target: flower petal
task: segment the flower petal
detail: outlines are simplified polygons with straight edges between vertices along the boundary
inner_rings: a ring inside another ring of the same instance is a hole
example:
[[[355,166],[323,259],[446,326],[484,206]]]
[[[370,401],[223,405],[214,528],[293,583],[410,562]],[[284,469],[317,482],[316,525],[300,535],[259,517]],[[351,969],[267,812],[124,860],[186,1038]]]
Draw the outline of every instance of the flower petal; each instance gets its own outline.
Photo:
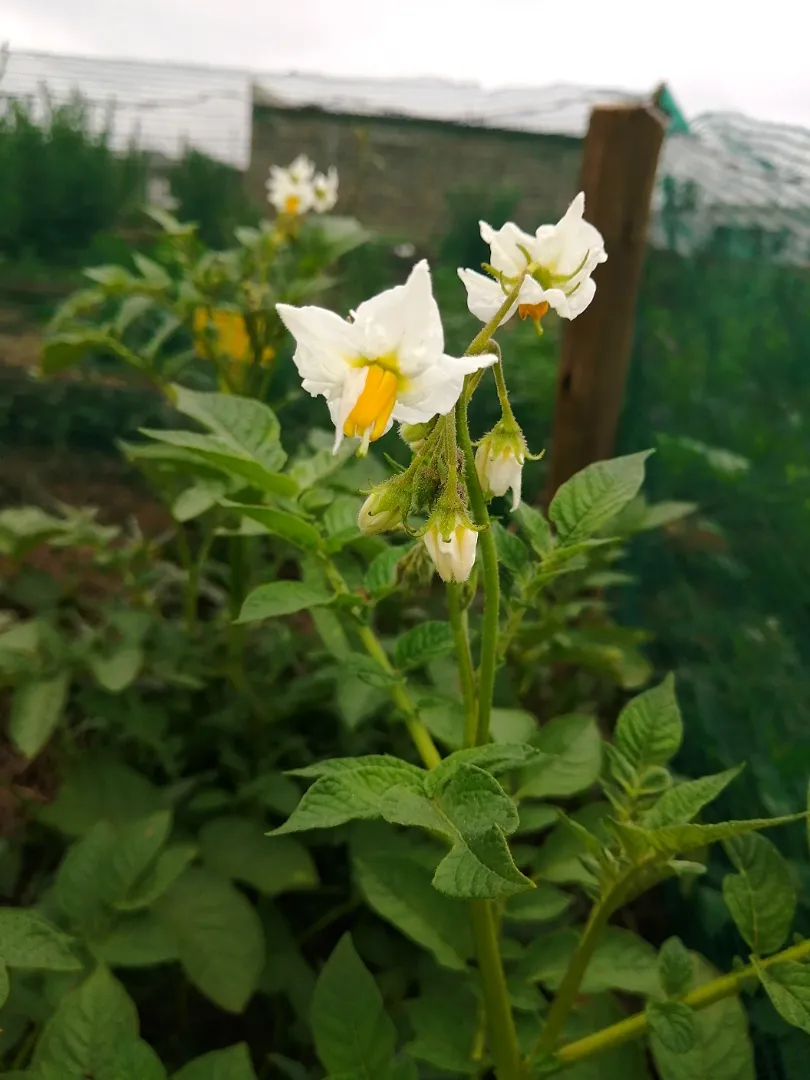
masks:
[[[398,397],[392,415],[395,420],[404,423],[423,423],[437,415],[445,415],[453,409],[462,391],[465,376],[495,363],[497,358],[492,352],[479,355],[456,358],[443,355],[435,365],[409,380],[408,384]]]
[[[507,222],[498,230],[494,229],[483,220],[479,224],[482,239],[491,247],[490,264],[506,276],[514,278],[526,268],[527,260],[520,247],[531,249],[536,238],[526,233],[512,222]]]
[[[314,306],[296,307],[280,303],[275,306],[282,321],[295,338],[297,347],[293,358],[302,380],[329,385],[342,383],[359,354],[356,332],[354,326],[329,310]]]
[[[500,285],[489,277],[469,269],[459,268],[458,274],[467,291],[467,302],[470,312],[482,322],[487,324],[495,316],[505,299],[505,295]],[[502,319],[500,325],[504,324],[517,310],[517,300]]]
[[[405,284],[391,288],[360,304],[355,313],[354,323],[363,346],[363,354],[371,359],[396,354],[399,370],[406,376],[415,375],[434,362],[443,353],[444,337],[440,314],[432,292],[430,273],[427,261],[423,260],[414,266]]]

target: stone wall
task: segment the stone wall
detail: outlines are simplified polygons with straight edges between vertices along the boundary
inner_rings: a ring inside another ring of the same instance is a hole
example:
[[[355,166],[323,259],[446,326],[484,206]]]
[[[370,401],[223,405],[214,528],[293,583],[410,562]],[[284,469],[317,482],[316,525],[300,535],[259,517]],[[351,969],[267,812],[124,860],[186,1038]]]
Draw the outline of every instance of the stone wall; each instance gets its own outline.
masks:
[[[513,217],[527,228],[559,217],[577,190],[581,145],[578,139],[511,132],[429,121],[338,115],[314,109],[287,109],[255,103],[253,114],[252,156],[248,174],[248,188],[258,202],[265,200],[264,186],[270,164],[287,164],[301,151],[309,155],[321,169],[335,163],[340,171],[340,212],[357,216],[366,225],[390,236],[425,244],[443,234],[447,220],[447,193],[462,185],[488,191],[509,187],[521,194]]]

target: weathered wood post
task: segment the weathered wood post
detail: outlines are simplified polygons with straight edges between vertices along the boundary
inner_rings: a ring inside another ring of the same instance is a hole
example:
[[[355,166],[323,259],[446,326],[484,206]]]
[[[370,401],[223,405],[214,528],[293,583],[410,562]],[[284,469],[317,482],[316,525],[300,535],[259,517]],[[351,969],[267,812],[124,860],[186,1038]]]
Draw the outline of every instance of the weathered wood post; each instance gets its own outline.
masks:
[[[632,344],[638,290],[650,216],[650,207],[659,154],[667,121],[653,104],[595,106],[584,145],[580,185],[585,194],[586,218],[596,226],[604,237],[609,260],[595,271],[596,295],[590,307],[578,318],[564,324],[546,497],[548,501],[561,484],[589,463],[611,457],[623,399]]]

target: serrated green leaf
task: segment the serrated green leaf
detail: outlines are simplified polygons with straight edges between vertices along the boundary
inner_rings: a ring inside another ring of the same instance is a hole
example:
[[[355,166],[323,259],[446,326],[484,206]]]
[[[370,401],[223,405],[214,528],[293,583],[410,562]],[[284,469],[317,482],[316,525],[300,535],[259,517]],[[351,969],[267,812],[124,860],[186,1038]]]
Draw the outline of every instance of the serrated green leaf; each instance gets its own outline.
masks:
[[[256,1080],[256,1074],[253,1067],[247,1043],[239,1043],[225,1049],[212,1051],[194,1059],[173,1075],[172,1080]]]
[[[35,757],[49,740],[61,719],[66,701],[70,684],[70,676],[67,671],[50,678],[41,678],[23,682],[16,688],[12,700],[8,731],[10,739],[15,749],[29,759]]]
[[[254,909],[244,896],[229,883],[203,869],[192,868],[185,871],[153,906],[154,915],[172,932],[177,942],[179,958],[188,978],[200,991],[221,1008],[232,1013],[242,1012],[257,986],[264,960],[264,939],[261,925]]]
[[[62,1070],[59,1075],[69,1075],[75,1071],[81,1076],[101,1076],[114,1065],[119,1045],[138,1038],[138,1018],[135,1006],[120,983],[103,967],[99,967],[79,986],[64,996],[43,1031],[35,1050],[32,1063],[35,1071],[40,1068],[57,1068]]]
[[[742,771],[742,766],[721,773],[681,783],[663,793],[652,808],[642,817],[642,825],[646,828],[655,828],[689,823],[706,805],[714,801],[722,792]]]
[[[395,667],[401,670],[407,670],[419,667],[454,649],[454,640],[451,626],[448,622],[436,621],[426,621],[405,632],[397,641],[393,653],[393,662]]]
[[[433,870],[429,863],[419,857],[405,837],[386,830],[385,834],[361,834],[352,843],[354,875],[360,889],[372,910],[392,924],[406,936],[431,953],[439,964],[450,969],[463,970],[472,951],[469,924],[463,904],[439,893],[432,885]]]
[[[199,834],[200,851],[204,860],[211,869],[220,875],[252,886],[265,895],[273,896],[290,891],[317,888],[318,875],[310,854],[301,844],[287,837],[268,837],[262,824],[254,819],[231,816],[214,819],[206,823]]]
[[[587,539],[599,531],[636,496],[644,480],[644,463],[653,451],[644,451],[639,453],[591,464],[560,486],[549,507],[549,517],[556,527],[560,544],[571,545]]]
[[[757,966],[758,976],[775,1009],[787,1023],[810,1034],[810,966],[792,961],[770,965],[767,969],[762,965]]]
[[[693,973],[692,958],[680,939],[676,937],[671,937],[664,942],[659,952],[658,959],[658,971],[661,984],[666,994],[671,997],[682,996],[692,987]]]
[[[283,539],[304,550],[313,551],[318,550],[322,545],[322,538],[317,528],[302,518],[290,513],[272,507],[260,505],[250,505],[224,500],[224,504],[232,510],[261,524],[267,532]]]
[[[431,795],[439,789],[462,764],[473,764],[495,775],[505,771],[511,770],[544,756],[536,747],[526,744],[491,743],[482,746],[465,748],[456,751],[446,757],[425,776],[426,794]]]
[[[516,534],[508,530],[498,521],[493,519],[490,524],[497,550],[499,562],[514,573],[520,573],[529,561],[529,552],[526,546]]]
[[[668,826],[655,829],[645,829],[634,825],[615,822],[611,826],[620,838],[637,851],[649,848],[666,859],[724,840],[803,819],[806,815],[803,813],[768,819],[754,819],[706,825],[690,824],[678,826]]]
[[[289,770],[287,775],[308,778],[315,778],[345,774],[374,766],[379,766],[393,771],[389,775],[389,783],[408,783],[412,782],[418,786],[420,790],[426,774],[424,769],[391,755],[385,754],[376,754],[358,757],[336,758],[328,759],[301,768]],[[392,778],[395,774],[397,779]]]
[[[624,707],[617,721],[614,736],[614,744],[637,769],[651,765],[665,765],[679,749],[683,738],[683,724],[674,691],[674,678],[669,674],[661,684],[635,697]]]
[[[665,1049],[676,1054],[683,1054],[695,1048],[701,1037],[694,1012],[683,1003],[674,1001],[650,1001],[647,1005],[645,1011],[648,1027],[653,1035]]]
[[[315,988],[311,1017],[316,1050],[321,1062],[330,1073],[355,1075],[363,1080],[376,1080],[387,1075],[392,1065],[396,1034],[393,1024],[385,1011],[382,996],[372,976],[356,952],[350,936],[346,934],[339,942],[320,974]]]
[[[334,601],[334,595],[321,586],[307,584],[297,581],[277,581],[256,587],[246,598],[236,622],[245,623],[292,614],[309,608],[329,605]]]
[[[0,909],[0,958],[6,966],[14,969],[70,972],[80,970],[82,966],[72,950],[75,939],[64,933],[36,911],[30,909],[5,907]]]
[[[337,759],[310,768],[329,768],[328,772],[321,772],[315,782],[303,796],[297,808],[286,822],[274,831],[273,836],[317,828],[331,828],[351,820],[373,819],[382,816],[382,800],[394,786],[422,793],[425,774],[406,763],[384,757],[383,761],[364,763],[364,759]],[[337,762],[349,760],[357,763],[341,769]]]
[[[176,431],[142,428],[140,433],[160,443],[188,451],[194,458],[220,472],[232,477],[236,477],[265,493],[280,496],[293,497],[297,492],[297,486],[291,477],[277,471],[283,464],[286,455],[277,443],[264,450],[264,461],[254,460],[248,455],[232,450],[228,443],[217,436],[181,430]]]
[[[522,501],[513,515],[521,531],[526,537],[535,553],[542,556],[550,550],[553,544],[551,528],[545,517],[537,510]]]
[[[671,1051],[654,1034],[649,1041],[656,1067],[662,1080],[755,1080],[754,1060],[745,1011],[737,997],[729,997],[694,1014],[698,1032],[698,1040],[692,1049],[682,1053]],[[694,985],[702,985],[716,977],[718,973],[702,958],[692,953]]]
[[[743,938],[757,955],[766,956],[777,951],[783,944],[790,930],[796,910],[797,896],[789,865],[772,843],[763,836],[753,833],[725,840],[724,845],[727,855],[738,872],[723,879],[723,897]]]
[[[568,796],[587,789],[599,778],[602,760],[602,742],[597,725],[592,717],[573,714],[553,719],[541,729],[532,741],[545,757],[540,762],[519,770],[519,797],[535,797],[544,798]]]

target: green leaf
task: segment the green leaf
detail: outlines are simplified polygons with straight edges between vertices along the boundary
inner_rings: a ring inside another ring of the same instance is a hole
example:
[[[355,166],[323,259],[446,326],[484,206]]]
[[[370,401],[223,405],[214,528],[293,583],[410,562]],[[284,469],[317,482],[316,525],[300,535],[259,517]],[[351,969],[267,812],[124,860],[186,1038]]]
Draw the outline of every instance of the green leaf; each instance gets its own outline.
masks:
[[[62,716],[70,684],[69,672],[63,672],[53,677],[37,679],[21,683],[14,692],[9,723],[9,737],[15,749],[29,759],[35,757],[50,739]]]
[[[299,843],[286,837],[268,837],[262,824],[254,819],[233,816],[214,819],[204,825],[199,835],[199,841],[202,857],[211,869],[222,876],[251,885],[268,897],[290,891],[317,888],[318,875],[310,853]]]
[[[541,513],[524,502],[521,503],[513,515],[521,531],[526,537],[535,553],[542,556],[550,550],[553,544],[552,532],[549,523]]]
[[[466,911],[460,902],[442,895],[432,886],[433,867],[406,838],[387,829],[383,833],[360,833],[352,846],[355,879],[369,906],[411,940],[432,953],[438,963],[450,969],[463,970],[472,951],[472,947]]]
[[[559,823],[542,844],[533,864],[536,877],[557,884],[578,884],[590,887],[594,882],[594,874],[582,861],[589,853],[589,846],[584,843],[580,835],[571,830],[565,823]],[[606,836],[604,821],[610,807],[603,803],[592,803],[571,815],[571,819],[593,834],[595,838],[604,840]]]
[[[558,812],[556,808],[549,805],[529,803],[522,803],[519,808],[520,822],[517,834],[529,834],[541,832],[555,824],[558,819]]]
[[[196,845],[188,843],[177,843],[169,846],[159,853],[154,863],[135,886],[131,888],[126,896],[112,902],[115,908],[122,911],[136,911],[148,907],[163,894],[197,856],[198,852]]]
[[[126,360],[133,355],[106,331],[84,329],[80,331],[67,331],[48,337],[45,342],[41,354],[41,369],[44,374],[49,375],[64,371],[80,363],[88,354],[107,355],[111,354]]]
[[[495,775],[517,768],[529,761],[544,756],[536,748],[527,744],[514,744],[493,743],[475,747],[469,747],[455,751],[445,758],[425,776],[425,791],[430,796],[441,787],[462,764],[473,764]]]
[[[95,956],[112,966],[140,968],[167,963],[179,959],[179,947],[172,929],[163,923],[150,911],[140,911],[136,913],[122,915],[102,939],[92,942]]]
[[[411,1056],[454,1075],[479,1074],[481,1062],[475,1060],[476,1040],[478,1032],[479,1004],[468,982],[456,977],[450,978],[444,973],[437,973],[425,982],[420,997],[409,1001],[405,1005],[415,1038],[406,1048]]]
[[[400,561],[412,548],[411,544],[388,547],[373,558],[366,571],[364,578],[364,587],[373,597],[380,597],[394,589],[397,583],[397,574]]]
[[[610,926],[587,966],[580,989],[582,993],[597,994],[612,989],[648,996],[660,996],[661,989],[657,972],[657,959],[655,950],[650,944],[628,930]],[[527,979],[540,982],[551,989],[556,989],[561,983],[578,940],[578,934],[568,930],[534,941],[521,964],[522,972]]]
[[[190,1062],[173,1075],[172,1080],[257,1080],[247,1044],[239,1043],[226,1049],[209,1052]]]
[[[528,922],[547,922],[556,919],[570,907],[572,899],[568,894],[550,884],[542,884],[533,890],[509,897],[504,910],[504,917],[515,921]]]
[[[796,910],[797,896],[789,865],[772,843],[761,835],[753,833],[728,839],[724,844],[727,855],[738,872],[723,879],[723,897],[743,938],[757,955],[766,956],[779,950],[789,933]]]
[[[658,959],[658,971],[660,982],[667,996],[672,997],[680,996],[686,993],[692,986],[693,974],[692,958],[680,939],[676,937],[671,937],[664,942],[659,952]]]
[[[508,569],[514,573],[520,573],[529,561],[529,553],[527,547],[518,536],[508,530],[498,521],[494,519],[489,523],[496,545],[499,561]]]
[[[644,451],[639,453],[591,464],[559,487],[549,507],[549,517],[556,527],[559,543],[566,545],[575,544],[592,536],[603,528],[625,506],[636,496],[644,480],[644,463],[653,451]]]
[[[568,1080],[650,1080],[650,1073],[647,1068],[643,1044],[638,1041],[631,1041],[567,1068],[561,1075]],[[564,1032],[566,1043],[595,1033],[615,1024],[626,1018],[626,1012],[611,994],[605,994],[585,1000],[571,1013]]]
[[[757,966],[758,976],[775,1009],[787,1023],[810,1034],[810,967],[806,964],[790,961],[771,965],[767,969],[762,965]]]
[[[534,744],[546,757],[538,763],[519,771],[519,797],[565,797],[585,790],[595,783],[600,774],[602,762],[602,742],[597,725],[592,717],[573,714],[556,718],[544,726],[532,740]]]
[[[6,966],[13,969],[67,972],[81,970],[82,965],[72,950],[74,939],[60,930],[37,912],[32,909],[0,907],[0,958]]]
[[[623,709],[617,721],[614,736],[614,744],[637,769],[652,765],[665,765],[679,749],[683,738],[683,724],[674,691],[674,678],[669,674],[661,684],[633,698]]]
[[[372,819],[382,816],[382,800],[392,788],[422,792],[424,784],[424,773],[395,758],[380,756],[379,758],[337,759],[314,766],[304,771],[304,775],[317,775],[316,781],[303,796],[297,808],[286,822],[272,833],[277,835],[318,828],[331,828],[352,820]]]
[[[665,859],[735,837],[803,819],[806,815],[802,813],[767,819],[754,819],[706,825],[691,824],[663,827],[649,830],[630,824],[612,823],[611,827],[622,840],[628,844],[628,849],[639,851],[649,848]]]
[[[304,550],[316,551],[322,546],[321,536],[317,528],[300,517],[290,513],[267,506],[246,505],[223,499],[223,504],[233,510],[261,524],[270,534],[278,536]]]
[[[265,449],[263,462],[255,460],[247,454],[237,452],[224,440],[217,436],[182,430],[163,430],[142,428],[140,433],[159,443],[188,451],[196,460],[232,477],[236,477],[268,494],[291,497],[297,493],[297,486],[292,478],[276,471],[284,463],[285,453],[277,443]]]
[[[79,986],[65,995],[43,1030],[33,1056],[34,1073],[39,1069],[58,1068],[60,1077],[75,1072],[82,1076],[109,1076],[121,1044],[136,1040],[138,1036],[138,1018],[135,1006],[120,983],[103,967],[99,967]]]
[[[457,700],[446,699],[437,697],[425,697],[417,702],[419,716],[432,736],[446,747],[453,750],[461,748],[464,740],[464,725],[465,719],[463,705]]]
[[[120,826],[117,830],[116,844],[108,870],[112,885],[114,895],[123,897],[132,889],[153,862],[168,838],[172,823],[172,817],[170,811],[160,811],[145,818]]]
[[[351,653],[343,659],[341,666],[342,677],[352,677],[369,687],[376,689],[386,689],[401,679],[397,674],[385,668],[375,658],[359,653]]]
[[[2,1009],[8,999],[10,988],[10,983],[8,969],[2,958],[0,958],[0,1009]]]
[[[652,1034],[666,1050],[676,1054],[683,1054],[695,1048],[700,1040],[700,1032],[694,1012],[683,1003],[674,1001],[652,1001],[647,1004],[645,1012],[648,1025]]]
[[[154,1050],[143,1039],[128,1039],[116,1045],[113,1049],[111,1058],[96,1075],[96,1080],[167,1080],[167,1072]]]
[[[650,1039],[650,1047],[661,1080],[756,1080],[753,1051],[749,1037],[746,1014],[738,998],[730,996],[694,1014],[699,1039],[691,1050],[681,1053],[668,1049],[660,1039],[653,1034]],[[702,958],[692,953],[695,985],[703,985],[717,976],[717,972]]]
[[[339,942],[320,974],[315,989],[311,1014],[312,1028],[318,1057],[328,1072],[336,1076],[347,1074],[366,1080],[377,1080],[387,1075],[391,1067],[395,1048],[396,1029],[385,1011],[382,997],[376,983],[355,950],[350,936],[346,934]]]
[[[678,784],[663,793],[652,808],[643,816],[642,823],[645,828],[655,828],[688,823],[707,805],[714,801],[722,792],[742,771],[742,766],[721,773]]]
[[[114,824],[120,824],[146,816],[162,808],[162,798],[156,787],[140,773],[112,757],[84,753],[73,765],[53,802],[38,813],[39,820],[69,835],[78,836],[88,831],[96,822],[104,820]]]
[[[137,677],[144,663],[144,652],[139,646],[124,645],[107,654],[91,654],[88,658],[88,665],[99,685],[111,693],[118,693],[130,686]]]
[[[194,420],[211,432],[223,438],[233,449],[253,455],[259,455],[268,447],[273,447],[280,440],[280,425],[271,408],[256,399],[228,394],[193,391],[174,383],[171,388],[173,402],[178,411]]]
[[[314,607],[330,605],[334,599],[334,595],[321,586],[286,580],[258,586],[245,598],[237,623],[247,623],[291,614]]]
[[[397,640],[393,654],[393,662],[395,667],[401,670],[407,670],[419,667],[454,649],[454,640],[451,626],[448,622],[436,621],[425,621],[406,632]]]
[[[185,871],[156,903],[152,909],[157,917],[172,933],[177,941],[179,958],[189,980],[214,1003],[228,1012],[239,1013],[243,1011],[257,985],[264,961],[264,942],[261,924],[253,907],[242,894],[227,882],[203,869],[192,868]]]

